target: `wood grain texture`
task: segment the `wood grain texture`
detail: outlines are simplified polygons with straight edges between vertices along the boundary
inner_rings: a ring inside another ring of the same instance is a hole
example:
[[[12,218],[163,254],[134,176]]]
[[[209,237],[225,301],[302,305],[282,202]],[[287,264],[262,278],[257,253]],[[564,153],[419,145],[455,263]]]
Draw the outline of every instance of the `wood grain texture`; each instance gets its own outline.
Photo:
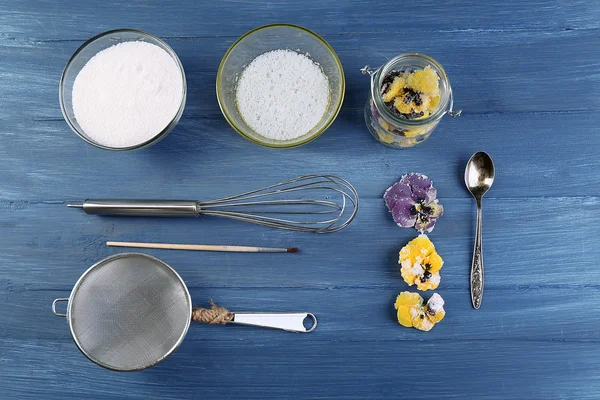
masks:
[[[383,399],[404,396],[407,392],[415,399],[448,398],[503,399],[509,398],[522,399],[573,398],[587,400],[596,399],[600,381],[596,370],[600,352],[595,345],[585,349],[581,344],[536,342],[494,341],[460,343],[452,341],[407,343],[375,341],[366,344],[347,341],[316,343],[307,339],[308,335],[302,335],[306,340],[291,340],[285,343],[269,342],[266,336],[258,343],[245,341],[227,342],[213,341],[191,342],[186,340],[175,354],[158,367],[137,373],[112,373],[92,364],[76,350],[71,342],[43,340],[33,341],[5,339],[0,342],[7,350],[4,357],[6,363],[26,364],[22,371],[7,368],[2,377],[11,385],[3,384],[3,395],[9,398],[36,399],[54,392],[59,399],[112,399],[116,398],[143,399],[217,398],[276,399],[338,398],[359,400],[367,398]],[[420,360],[411,368],[402,368],[407,358]],[[424,390],[425,382],[439,382]]]
[[[133,27],[156,32],[163,36],[198,37],[227,37],[236,38],[246,31],[261,25],[277,22],[286,22],[309,26],[321,32],[336,35],[351,35],[375,32],[381,34],[411,31],[420,32],[463,30],[506,32],[539,30],[544,31],[595,29],[600,27],[600,10],[591,2],[583,0],[573,0],[568,2],[533,0],[526,5],[517,0],[510,0],[494,7],[478,2],[458,1],[442,2],[431,0],[411,2],[410,7],[398,8],[396,2],[388,0],[373,3],[357,0],[338,2],[326,2],[315,0],[296,2],[277,0],[266,3],[259,0],[236,1],[227,0],[216,3],[187,1],[183,4],[173,1],[162,2],[158,4],[142,0],[125,2],[117,0],[104,1],[101,7],[93,2],[63,4],[48,0],[36,0],[16,3],[4,2],[0,5],[0,33],[7,39],[16,41],[65,40],[82,40],[105,30],[113,29],[117,23],[122,27]]]
[[[445,2],[427,0],[397,8],[397,2],[246,1],[172,2],[110,0],[105,2],[0,1],[0,398],[5,399],[369,399],[596,399],[600,390],[600,325],[597,319],[600,296],[598,229],[600,222],[600,165],[597,113],[600,109],[600,5],[590,1],[506,1],[499,4],[461,0]],[[310,311],[320,319],[316,332],[304,335],[237,326],[192,326],[181,348],[164,363],[140,373],[120,374],[100,369],[80,354],[71,339],[66,321],[51,314],[51,300],[67,296],[78,277],[93,263],[120,250],[105,247],[106,240],[301,247],[299,254],[226,254],[147,250],[175,267],[189,287],[195,305],[206,305],[210,298],[234,311]],[[343,109],[332,127],[319,139],[301,148],[285,150],[264,149],[242,139],[225,122],[216,103],[214,84],[218,65],[228,46],[247,30],[272,22],[299,23],[323,35],[337,51],[346,72],[347,88]],[[63,121],[58,102],[58,80],[69,57],[86,39],[105,30],[123,27],[143,29],[165,38],[181,58],[188,79],[188,100],[182,120],[168,138],[150,149],[124,154],[97,150],[77,138]],[[219,219],[102,218],[66,208],[66,203],[94,197],[209,199],[237,193],[306,173],[335,173],[353,182],[362,200],[358,217],[347,229],[332,235],[313,235],[267,229]],[[405,152],[378,145],[368,134],[361,114],[370,83],[358,70],[367,63],[376,66],[403,51],[422,51],[436,57],[449,73],[461,119],[445,119],[426,143]],[[445,261],[439,292],[446,301],[447,317],[428,334],[398,326],[392,304],[398,292],[409,289],[398,274],[397,251],[417,233],[395,226],[380,197],[404,172],[423,172],[433,179],[446,212],[430,236]],[[464,165],[474,151],[490,152],[496,164],[497,180],[483,202],[483,233],[486,274],[483,307],[475,312],[470,305],[469,282],[476,208],[462,181]]]

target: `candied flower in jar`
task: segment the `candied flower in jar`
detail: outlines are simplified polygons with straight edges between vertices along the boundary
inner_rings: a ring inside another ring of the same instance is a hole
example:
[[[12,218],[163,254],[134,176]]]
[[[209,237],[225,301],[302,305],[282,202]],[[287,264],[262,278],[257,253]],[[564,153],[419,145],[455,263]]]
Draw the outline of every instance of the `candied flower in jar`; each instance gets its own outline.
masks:
[[[434,228],[437,219],[443,215],[443,207],[437,199],[437,190],[433,187],[432,182],[428,177],[419,173],[410,173],[403,176],[400,181],[396,183],[387,189],[384,194],[384,199],[387,207],[392,214],[393,219],[399,227],[413,227],[421,232],[431,232]]]
[[[424,69],[415,71],[407,77],[406,83],[408,87],[415,91],[425,94],[434,96],[439,94],[439,78],[436,72],[430,66],[426,66]]]
[[[400,250],[399,257],[399,264],[401,264],[401,274],[404,280],[409,286],[416,285],[418,289],[423,291],[438,288],[441,279],[439,272],[443,265],[443,260],[436,251],[433,244],[426,235],[422,234],[410,242]]]

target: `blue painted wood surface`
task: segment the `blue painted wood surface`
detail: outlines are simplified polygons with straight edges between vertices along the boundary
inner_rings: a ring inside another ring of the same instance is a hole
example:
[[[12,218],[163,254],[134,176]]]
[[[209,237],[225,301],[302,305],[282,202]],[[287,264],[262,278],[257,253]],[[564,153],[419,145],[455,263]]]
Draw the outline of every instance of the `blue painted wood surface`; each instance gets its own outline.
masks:
[[[172,2],[138,1],[73,2],[0,0],[0,399],[181,399],[185,398],[236,399],[382,399],[386,398],[435,399],[598,399],[600,391],[599,268],[598,227],[600,223],[600,140],[597,113],[600,109],[600,4],[592,1],[507,1],[499,3],[425,0],[413,5],[370,1],[268,1]],[[181,348],[165,362],[143,373],[119,374],[96,367],[76,350],[64,321],[51,315],[49,305],[54,298],[67,296],[80,274],[94,262],[119,251],[104,247],[105,240],[154,241],[301,247],[301,254],[254,255],[149,251],[174,266],[186,281],[197,305],[212,299],[235,310],[262,311],[310,310],[319,317],[319,329],[307,336],[235,326],[192,326]],[[220,58],[235,39],[253,27],[274,22],[299,23],[323,35],[336,50],[346,71],[347,89],[344,105],[335,123],[321,138],[303,147],[289,150],[267,150],[242,139],[225,122],[216,103],[214,84]],[[63,122],[58,103],[58,81],[67,59],[88,37],[120,26],[142,29],[165,38],[181,58],[188,78],[188,101],[182,120],[170,136],[153,148],[125,154],[100,151],[79,140]],[[339,233],[325,236],[276,231],[223,220],[172,220],[97,218],[66,209],[66,202],[92,197],[214,198],[266,185],[297,175],[317,172],[336,173],[352,181],[363,201],[356,221]],[[426,143],[406,151],[390,150],[371,139],[361,118],[369,83],[358,71],[364,64],[379,65],[405,50],[429,53],[444,65],[453,84],[457,106],[465,110],[460,120],[444,120]],[[380,199],[383,191],[403,174],[414,170],[432,177],[446,212],[431,235],[445,261],[439,293],[446,299],[447,318],[429,333],[402,328],[395,320],[392,301],[406,287],[398,272],[397,252],[415,233],[395,227]],[[484,204],[485,296],[481,310],[472,310],[468,290],[475,207],[461,180],[467,158],[477,150],[487,150],[496,161],[497,179]]]

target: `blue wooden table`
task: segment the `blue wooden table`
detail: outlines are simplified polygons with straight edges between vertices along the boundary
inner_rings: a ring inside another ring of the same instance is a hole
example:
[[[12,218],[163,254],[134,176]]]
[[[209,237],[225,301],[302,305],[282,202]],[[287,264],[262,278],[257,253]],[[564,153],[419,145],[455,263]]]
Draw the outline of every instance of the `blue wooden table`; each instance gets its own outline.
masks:
[[[600,129],[600,5],[592,1],[506,1],[497,3],[425,0],[416,4],[367,1],[259,1],[175,2],[107,0],[103,2],[0,1],[0,399],[266,399],[399,399],[598,399],[600,392],[598,227],[600,223]],[[67,296],[81,273],[96,261],[120,251],[103,246],[106,240],[299,246],[301,253],[267,255],[147,251],[174,266],[187,283],[197,305],[206,305],[209,298],[236,311],[313,311],[319,318],[319,328],[308,336],[236,326],[192,326],[180,349],[162,364],[139,373],[114,373],[92,364],[76,349],[64,320],[51,315],[51,300]],[[215,99],[215,75],[223,53],[243,32],[274,21],[300,24],[321,34],[336,50],[346,71],[346,98],[338,119],[320,139],[298,149],[271,150],[246,142],[226,124]],[[63,120],[58,103],[58,82],[67,59],[86,39],[103,31],[123,27],[143,29],[164,38],[180,56],[188,79],[188,101],[182,120],[169,137],[154,147],[130,153],[113,153],[92,148],[74,135]],[[357,219],[345,230],[327,236],[278,231],[225,220],[96,218],[66,208],[66,202],[96,197],[206,199],[236,193],[307,173],[337,173],[354,183],[362,199]],[[371,138],[361,117],[370,82],[358,70],[366,64],[376,66],[405,51],[422,51],[442,62],[450,77],[461,119],[445,119],[426,143],[401,152],[384,147]],[[447,318],[428,333],[401,327],[396,321],[392,304],[398,292],[408,289],[399,274],[397,252],[416,232],[395,227],[381,200],[382,192],[402,175],[415,170],[432,177],[446,211],[430,236],[445,261],[439,293],[446,299]],[[486,264],[486,289],[481,310],[471,309],[468,284],[474,228],[474,203],[462,184],[463,167],[471,154],[479,150],[489,151],[496,163],[497,179],[484,204],[484,248]]]

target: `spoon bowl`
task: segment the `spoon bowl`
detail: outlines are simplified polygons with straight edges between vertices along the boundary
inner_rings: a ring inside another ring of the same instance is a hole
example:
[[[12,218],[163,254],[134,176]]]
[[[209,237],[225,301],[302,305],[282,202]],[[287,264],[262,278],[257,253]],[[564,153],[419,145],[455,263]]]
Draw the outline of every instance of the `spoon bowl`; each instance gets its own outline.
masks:
[[[484,152],[476,152],[470,159],[467,164],[464,177],[466,186],[469,191],[475,198],[480,200],[490,188],[494,182],[495,172],[494,164],[490,156]]]

